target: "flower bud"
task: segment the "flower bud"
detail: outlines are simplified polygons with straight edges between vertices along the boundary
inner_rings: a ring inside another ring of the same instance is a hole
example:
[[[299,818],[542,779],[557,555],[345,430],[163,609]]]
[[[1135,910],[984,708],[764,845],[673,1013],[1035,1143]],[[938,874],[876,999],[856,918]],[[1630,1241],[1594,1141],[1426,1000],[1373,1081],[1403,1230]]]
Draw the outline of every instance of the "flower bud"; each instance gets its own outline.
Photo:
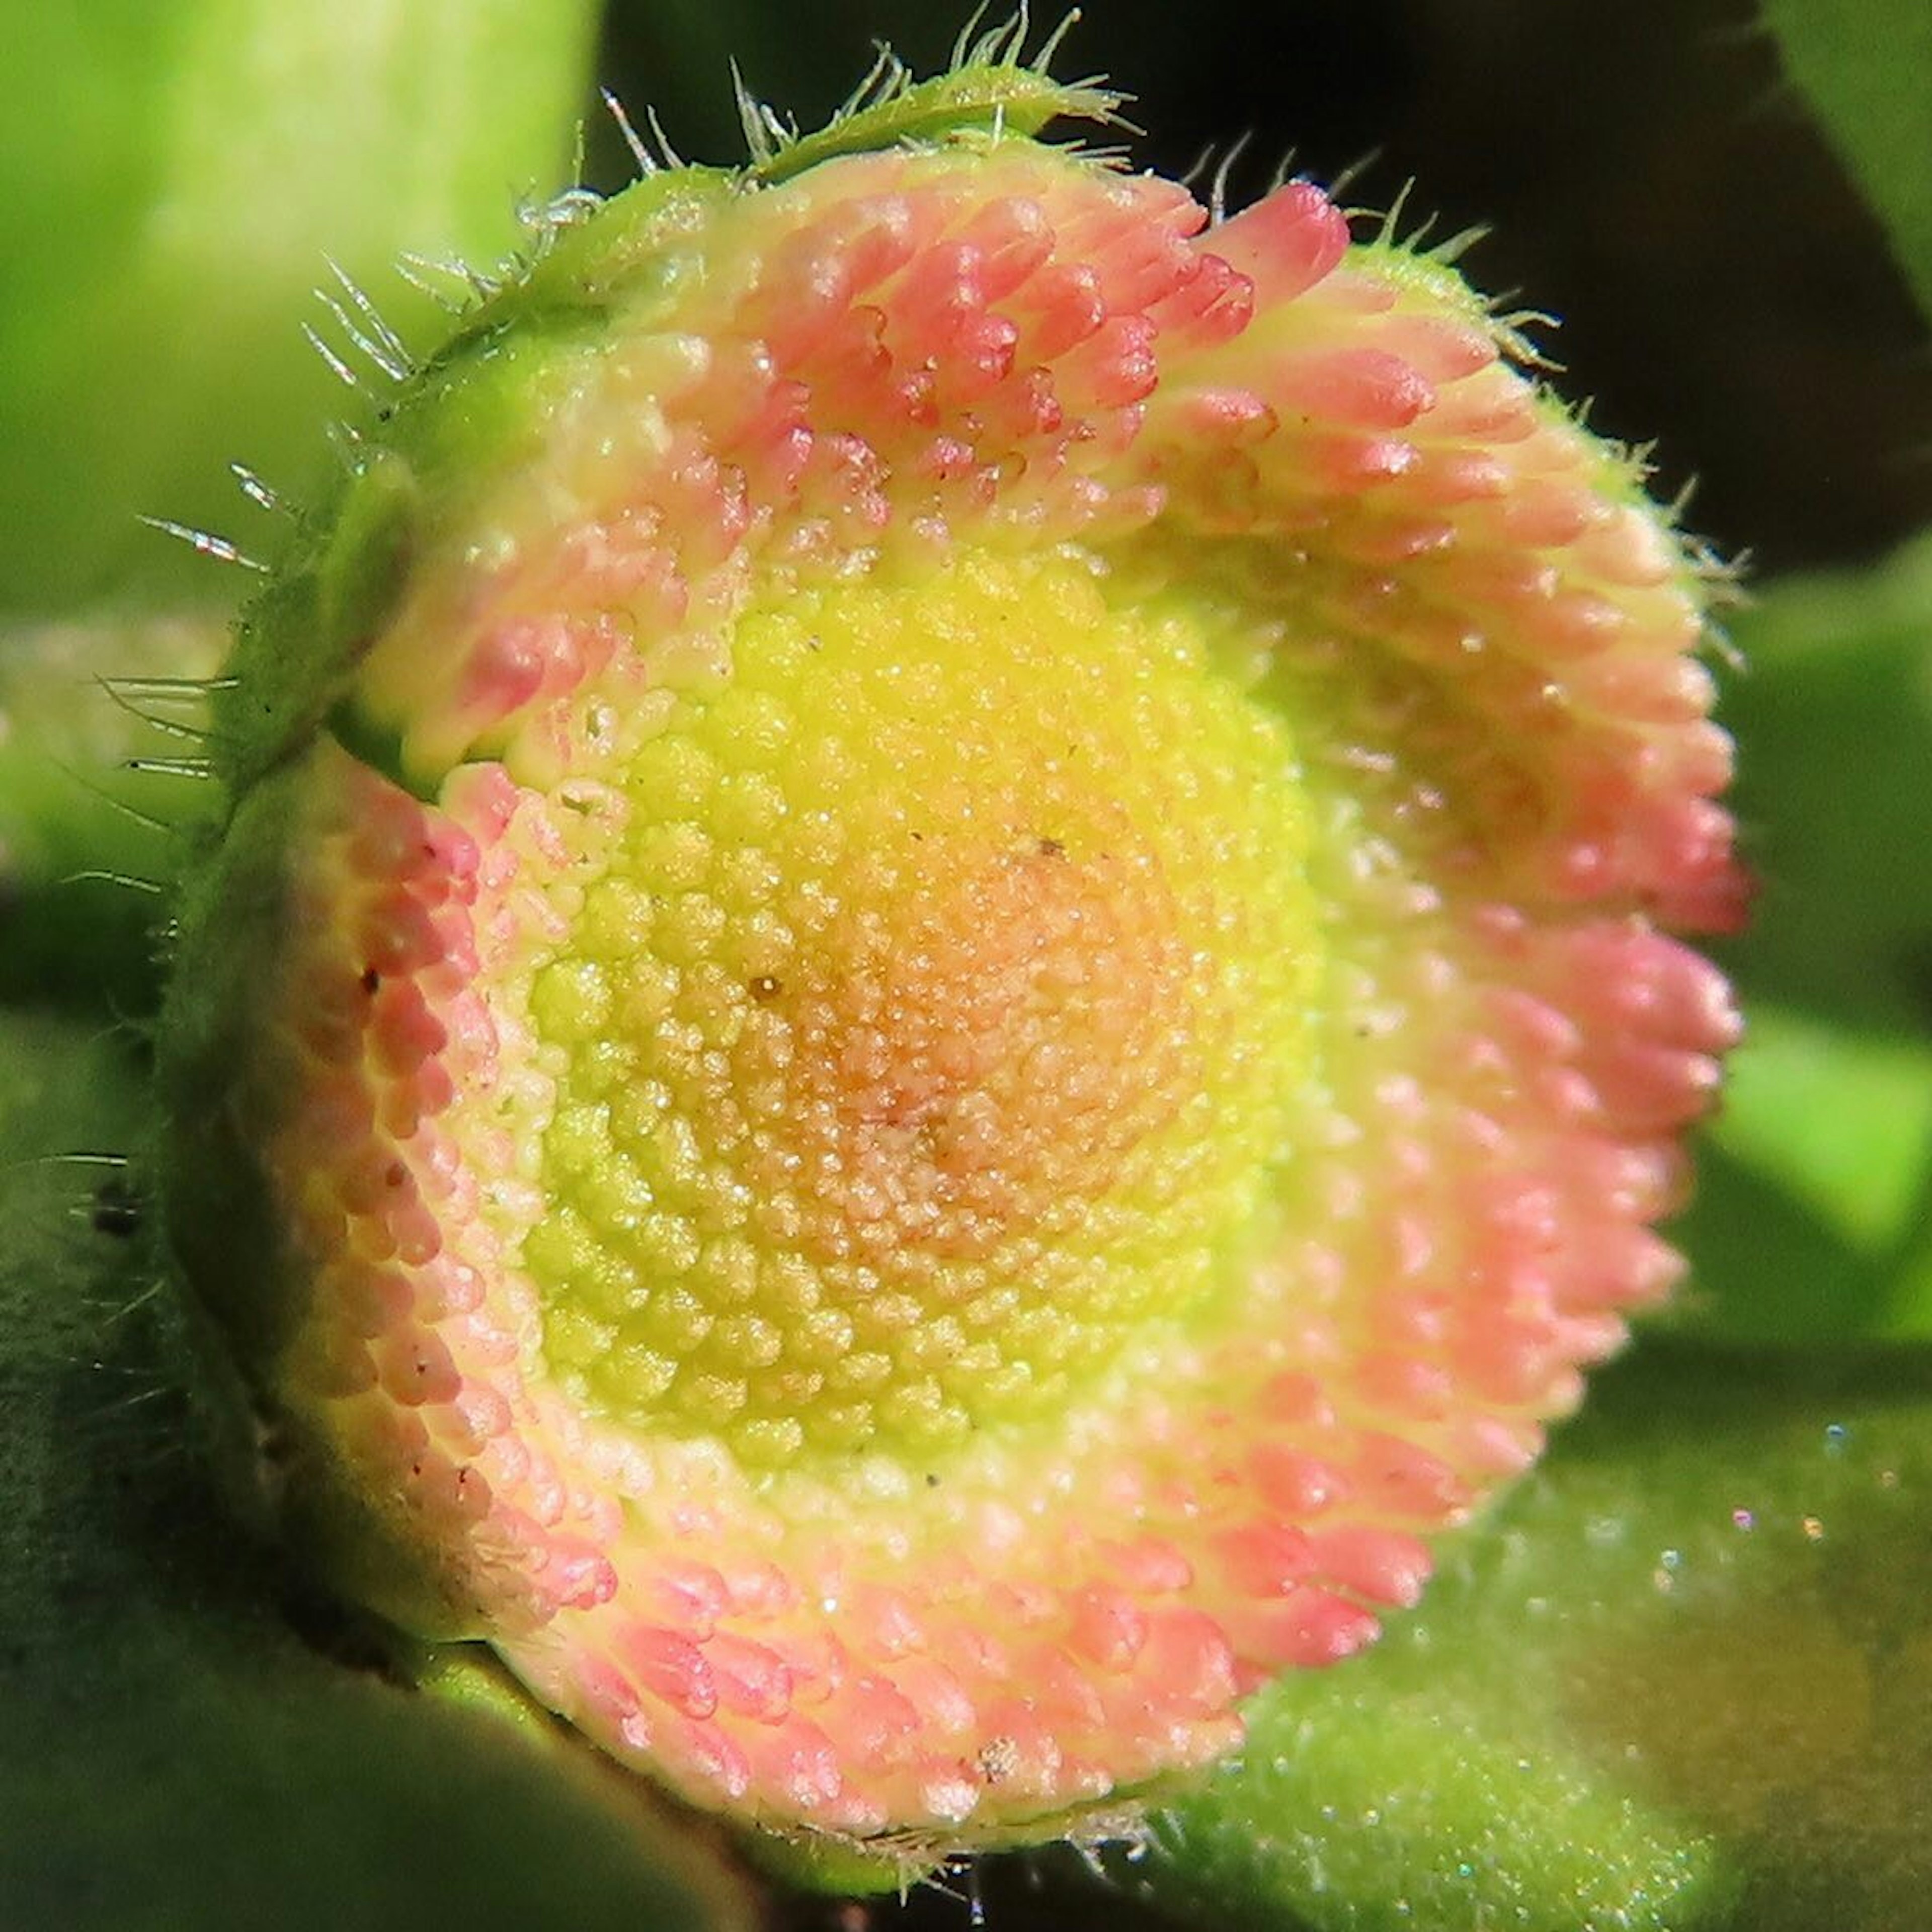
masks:
[[[1424,1588],[1430,1538],[1518,1472],[1677,1265],[1652,1226],[1680,1197],[1679,1132],[1707,1105],[1735,1024],[1722,980],[1669,930],[1727,924],[1741,901],[1719,793],[1730,760],[1698,662],[1706,573],[1643,494],[1640,472],[1535,386],[1516,338],[1442,261],[1371,239],[1302,182],[1218,222],[1183,188],[1033,139],[1049,109],[1092,99],[1000,65],[903,91],[741,172],[659,172],[597,211],[466,320],[366,438],[339,502],[244,627],[220,719],[226,814],[188,885],[162,1044],[172,1238],[269,1429],[286,1529],[339,1588],[422,1637],[488,1641],[532,1693],[610,1754],[704,1804],[784,1831],[939,1850],[1048,1836],[1120,1808],[1239,1740],[1238,1699],[1277,1671],[1344,1658]]]

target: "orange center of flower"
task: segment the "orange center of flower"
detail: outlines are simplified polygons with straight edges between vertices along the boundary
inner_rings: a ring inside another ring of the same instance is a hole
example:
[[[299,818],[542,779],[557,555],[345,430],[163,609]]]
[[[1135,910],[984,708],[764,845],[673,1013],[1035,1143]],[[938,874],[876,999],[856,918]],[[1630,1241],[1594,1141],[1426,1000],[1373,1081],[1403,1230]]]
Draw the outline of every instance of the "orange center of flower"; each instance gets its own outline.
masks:
[[[1262,1243],[1305,1066],[1304,1018],[1319,969],[1292,746],[1282,721],[1220,673],[1204,629],[1180,610],[1115,610],[1088,566],[975,556],[911,584],[885,579],[792,592],[740,620],[728,676],[679,696],[658,731],[614,778],[628,808],[615,852],[530,988],[530,1012],[562,1077],[542,1154],[550,1214],[526,1237],[524,1260],[544,1296],[546,1353],[594,1411],[645,1429],[722,1436],[741,1457],[767,1466],[866,1448],[929,1456],[976,1430],[1024,1418],[1118,1363],[1134,1335],[1198,1309]]]

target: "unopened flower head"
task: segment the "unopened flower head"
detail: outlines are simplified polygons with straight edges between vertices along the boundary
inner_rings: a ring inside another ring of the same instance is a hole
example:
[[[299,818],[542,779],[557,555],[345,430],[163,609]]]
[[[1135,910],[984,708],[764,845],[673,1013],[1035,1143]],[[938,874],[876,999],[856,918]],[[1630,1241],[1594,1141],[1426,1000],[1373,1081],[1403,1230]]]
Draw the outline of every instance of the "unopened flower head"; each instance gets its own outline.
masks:
[[[947,1847],[1049,1834],[1228,1749],[1241,1696],[1276,1671],[1342,1659],[1424,1587],[1430,1537],[1517,1471],[1678,1264],[1651,1226],[1679,1197],[1678,1131],[1706,1105],[1734,1024],[1720,980],[1665,929],[1726,924],[1738,904],[1701,638],[1701,566],[1644,496],[1640,475],[1522,373],[1521,344],[1442,262],[1370,238],[1300,182],[1218,223],[1186,189],[1032,139],[1048,110],[1096,100],[997,62],[890,97],[744,172],[662,171],[596,211],[467,320],[368,435],[341,500],[244,628],[221,722],[229,805],[188,890],[163,1047],[174,1238],[272,1434],[284,1520],[337,1586],[424,1637],[486,1640],[533,1693],[610,1753],[700,1803],[781,1829]]]

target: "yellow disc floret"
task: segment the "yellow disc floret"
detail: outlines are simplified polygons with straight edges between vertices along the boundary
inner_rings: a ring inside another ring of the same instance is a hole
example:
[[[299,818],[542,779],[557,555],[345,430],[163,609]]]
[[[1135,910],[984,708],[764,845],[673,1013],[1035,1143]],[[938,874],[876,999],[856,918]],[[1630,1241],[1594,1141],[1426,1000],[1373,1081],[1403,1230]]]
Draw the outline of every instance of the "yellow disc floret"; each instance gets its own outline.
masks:
[[[542,1162],[548,1215],[527,1237],[524,1262],[544,1296],[546,1353],[608,1416],[683,1432],[722,1432],[740,1455],[765,1464],[864,1446],[922,1452],[1064,1398],[1071,1380],[1102,1370],[1137,1324],[1196,1309],[1251,1237],[1284,1147],[1315,957],[1287,730],[1215,673],[1202,628],[1180,614],[1113,610],[1088,563],[976,556],[914,587],[882,579],[800,590],[740,622],[728,682],[685,697],[622,776],[628,827],[564,950],[538,970],[531,1004],[538,1032],[567,1059]]]

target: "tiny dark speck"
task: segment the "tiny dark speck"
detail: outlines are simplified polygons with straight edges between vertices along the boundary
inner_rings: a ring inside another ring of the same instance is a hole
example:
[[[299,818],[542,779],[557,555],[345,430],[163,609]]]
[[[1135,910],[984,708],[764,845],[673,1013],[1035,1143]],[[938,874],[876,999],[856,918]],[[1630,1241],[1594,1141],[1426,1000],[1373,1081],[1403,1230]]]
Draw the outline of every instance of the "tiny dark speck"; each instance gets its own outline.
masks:
[[[925,1478],[926,1484],[929,1488],[937,1488],[940,1484],[940,1478],[937,1474],[928,1473]]]
[[[1037,841],[1039,854],[1044,857],[1057,859],[1065,857],[1066,848],[1063,842],[1052,837],[1042,836]]]
[[[374,966],[366,968],[361,976],[361,984],[365,993],[374,995],[381,986],[381,974]]]
[[[138,1231],[141,1223],[140,1203],[118,1183],[109,1182],[97,1192],[91,1222],[95,1232],[121,1238],[129,1238]]]
[[[749,982],[749,990],[754,998],[762,1002],[768,1001],[776,997],[782,989],[781,981],[771,975],[760,974],[752,978]]]

